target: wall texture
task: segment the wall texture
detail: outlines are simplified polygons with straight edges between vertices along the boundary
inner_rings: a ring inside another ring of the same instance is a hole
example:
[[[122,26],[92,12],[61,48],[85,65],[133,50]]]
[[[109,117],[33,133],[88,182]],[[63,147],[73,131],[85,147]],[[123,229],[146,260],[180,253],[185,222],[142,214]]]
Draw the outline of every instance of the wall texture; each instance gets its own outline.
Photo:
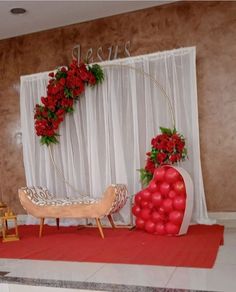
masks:
[[[96,48],[102,46],[107,47],[111,44],[121,46],[128,40],[132,41],[130,51],[132,56],[188,46],[197,46],[197,69],[201,156],[208,211],[236,211],[236,109],[236,80],[235,76],[236,60],[236,2],[200,2],[181,2],[83,23],[46,31],[0,41],[0,123],[1,127],[0,142],[0,184],[3,200],[9,204],[18,214],[23,212],[18,199],[17,188],[25,185],[24,169],[22,159],[22,146],[17,144],[16,133],[20,131],[19,88],[21,75],[29,74],[51,70],[60,65],[64,65],[70,63],[72,47],[77,44],[81,44],[82,54],[90,47]]]

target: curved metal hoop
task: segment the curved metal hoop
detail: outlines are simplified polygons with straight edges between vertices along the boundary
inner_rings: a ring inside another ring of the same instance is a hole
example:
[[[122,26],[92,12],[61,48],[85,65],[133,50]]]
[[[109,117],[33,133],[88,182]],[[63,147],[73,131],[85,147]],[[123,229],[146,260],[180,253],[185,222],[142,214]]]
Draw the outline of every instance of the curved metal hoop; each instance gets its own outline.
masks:
[[[148,73],[140,69],[135,68],[129,65],[117,64],[106,64],[108,65],[103,65],[100,67],[125,67],[134,70],[139,73],[147,77],[154,82],[155,85],[160,89],[167,101],[167,102],[171,116],[172,124],[173,124],[173,128],[175,128],[175,121],[174,112],[171,103],[170,99],[162,85],[151,75]],[[52,154],[52,150],[50,144],[49,146],[49,151],[50,157],[52,161],[54,167],[59,176],[63,179],[64,183],[70,187],[70,188],[79,193],[81,192],[78,190],[66,180],[63,173],[60,169],[56,164]],[[79,195],[82,197],[86,197],[88,195]]]
[[[118,64],[106,64],[108,65],[103,65],[100,67],[125,67],[133,70],[147,77],[151,80],[152,80],[155,85],[160,89],[164,97],[166,98],[170,113],[172,122],[173,128],[175,128],[175,121],[174,112],[172,107],[170,98],[167,94],[164,88],[163,87],[153,76],[146,72],[140,69],[138,69],[130,65]]]
[[[81,192],[78,190],[66,180],[63,173],[60,169],[56,164],[54,159],[52,153],[51,145],[48,146],[49,150],[49,154],[54,167],[59,176],[63,179],[63,182],[69,186],[70,186],[70,188],[79,193]],[[86,197],[89,195],[82,195],[80,194],[81,197]]]

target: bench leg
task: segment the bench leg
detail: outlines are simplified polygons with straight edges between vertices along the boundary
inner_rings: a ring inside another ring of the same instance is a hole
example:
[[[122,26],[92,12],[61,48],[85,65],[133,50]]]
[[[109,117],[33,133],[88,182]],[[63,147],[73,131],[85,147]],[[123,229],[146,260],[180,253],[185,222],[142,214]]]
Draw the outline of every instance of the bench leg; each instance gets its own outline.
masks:
[[[112,227],[112,228],[116,228],[115,224],[111,215],[110,214],[107,216]]]
[[[101,222],[99,218],[95,218],[96,220],[97,225],[101,236],[104,240],[104,236],[102,227]]]
[[[59,218],[56,218],[57,229],[59,230]]]
[[[44,218],[40,218],[40,226],[39,237],[42,237],[42,234],[44,222]]]

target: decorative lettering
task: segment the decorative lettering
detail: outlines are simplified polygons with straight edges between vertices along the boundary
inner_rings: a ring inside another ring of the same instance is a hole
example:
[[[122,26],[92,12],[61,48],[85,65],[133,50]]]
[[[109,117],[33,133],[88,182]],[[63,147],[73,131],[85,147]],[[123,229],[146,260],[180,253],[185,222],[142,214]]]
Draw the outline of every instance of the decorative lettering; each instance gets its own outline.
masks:
[[[130,51],[131,41],[126,41],[123,46],[119,45],[115,45],[115,46],[112,45],[108,47],[108,48],[104,46],[100,46],[97,48],[90,48],[85,52],[82,53],[81,46],[80,44],[74,46],[72,50],[72,57],[78,60],[82,60],[86,62],[87,63],[92,63],[96,61],[100,61],[101,62],[107,60],[113,60],[117,59],[121,57],[130,57],[131,55]]]

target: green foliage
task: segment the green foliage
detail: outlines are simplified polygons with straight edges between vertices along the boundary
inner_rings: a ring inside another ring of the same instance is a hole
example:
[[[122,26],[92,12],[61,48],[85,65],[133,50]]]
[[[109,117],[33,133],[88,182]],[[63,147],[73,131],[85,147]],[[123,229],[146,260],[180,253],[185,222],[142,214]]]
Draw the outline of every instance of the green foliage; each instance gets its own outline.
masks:
[[[51,143],[55,144],[59,143],[59,142],[55,136],[42,136],[40,140],[40,143],[43,145],[47,145],[48,147]]]
[[[58,81],[59,80],[62,78],[66,78],[67,77],[67,73],[63,71],[59,71],[61,70],[59,68],[55,75],[55,77]]]
[[[57,117],[56,113],[51,111],[47,111],[49,112],[46,114],[48,114],[48,118],[52,119],[56,119]]]
[[[74,108],[73,107],[69,107],[64,110],[68,113],[73,113],[74,112]]]
[[[170,128],[160,127],[161,133],[163,134],[172,135],[177,133],[177,132],[175,127],[172,131]]]
[[[98,64],[93,64],[95,65],[89,66],[88,70],[92,72],[94,75],[96,79],[96,83],[102,83],[102,82],[104,79],[104,73],[102,69]]]
[[[159,149],[152,148],[150,158],[152,159],[150,160],[156,161],[156,157],[159,151],[157,150]]]
[[[64,89],[64,93],[67,98],[72,98],[73,96],[72,91],[66,87]]]
[[[146,187],[149,183],[151,180],[153,176],[153,174],[142,168],[142,169],[137,170],[140,172],[140,180],[142,184],[143,187]]]

